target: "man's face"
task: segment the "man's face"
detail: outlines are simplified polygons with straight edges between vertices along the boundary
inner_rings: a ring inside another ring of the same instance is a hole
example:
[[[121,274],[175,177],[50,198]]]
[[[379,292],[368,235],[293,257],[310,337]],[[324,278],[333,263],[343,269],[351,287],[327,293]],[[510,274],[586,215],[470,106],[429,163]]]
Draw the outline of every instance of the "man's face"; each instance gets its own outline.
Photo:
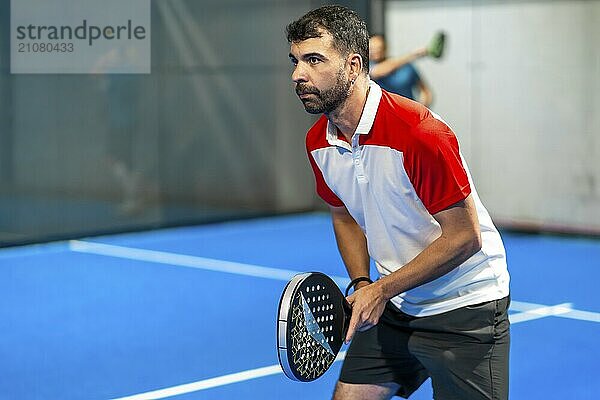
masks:
[[[295,42],[291,44],[289,56],[294,66],[292,79],[295,84],[295,90],[307,112],[312,114],[329,113],[338,108],[347,98],[351,84],[346,69],[346,60],[333,46],[333,39],[329,33],[322,31],[322,36],[318,38],[312,38],[299,42]]]
[[[370,61],[379,62],[386,58],[385,57],[386,53],[385,42],[382,36],[374,36],[369,39],[369,57]]]

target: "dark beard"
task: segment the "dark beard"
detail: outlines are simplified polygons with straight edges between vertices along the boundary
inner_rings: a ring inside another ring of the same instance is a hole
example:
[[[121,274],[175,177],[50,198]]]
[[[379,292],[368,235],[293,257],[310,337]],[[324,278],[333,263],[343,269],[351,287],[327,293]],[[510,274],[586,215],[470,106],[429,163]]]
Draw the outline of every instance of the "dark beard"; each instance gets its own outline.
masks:
[[[335,85],[331,88],[322,92],[318,89],[301,83],[296,86],[296,92],[298,95],[305,94],[313,94],[314,96],[301,100],[307,112],[313,114],[318,114],[322,113],[329,114],[340,106],[347,98],[351,84],[349,80],[345,80],[344,77],[343,70],[340,70],[337,76]]]

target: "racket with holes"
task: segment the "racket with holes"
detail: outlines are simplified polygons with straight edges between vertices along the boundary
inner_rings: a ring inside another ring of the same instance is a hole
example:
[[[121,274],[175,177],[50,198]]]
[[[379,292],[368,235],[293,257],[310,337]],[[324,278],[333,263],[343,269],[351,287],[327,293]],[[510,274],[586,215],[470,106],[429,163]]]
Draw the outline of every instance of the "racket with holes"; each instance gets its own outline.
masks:
[[[279,306],[277,330],[279,362],[286,376],[293,380],[305,382],[313,381],[323,375],[334,362],[343,342],[348,329],[351,313],[351,308],[343,294],[334,281],[323,273],[312,272],[297,275],[288,283],[282,295]]]

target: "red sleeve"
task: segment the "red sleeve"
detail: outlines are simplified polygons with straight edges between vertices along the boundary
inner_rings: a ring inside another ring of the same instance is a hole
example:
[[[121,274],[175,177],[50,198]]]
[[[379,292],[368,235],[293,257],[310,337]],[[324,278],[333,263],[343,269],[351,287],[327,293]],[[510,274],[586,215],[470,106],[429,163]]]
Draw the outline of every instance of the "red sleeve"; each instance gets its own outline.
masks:
[[[323,177],[322,173],[311,154],[308,151],[308,157],[315,177],[316,189],[317,194],[328,204],[335,207],[339,207],[344,205],[342,201],[338,198],[328,186],[325,181]]]
[[[413,129],[414,142],[404,160],[404,166],[416,192],[429,213],[433,215],[466,198],[471,192],[468,176],[460,156],[457,138],[446,124],[430,116]]]

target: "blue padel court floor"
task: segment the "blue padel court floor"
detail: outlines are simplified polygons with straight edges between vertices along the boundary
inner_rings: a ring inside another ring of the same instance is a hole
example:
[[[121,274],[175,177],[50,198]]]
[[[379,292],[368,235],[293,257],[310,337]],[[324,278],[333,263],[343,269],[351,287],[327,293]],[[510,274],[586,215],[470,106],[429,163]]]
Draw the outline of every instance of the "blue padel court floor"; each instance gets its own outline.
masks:
[[[340,367],[339,361],[324,377],[310,384],[288,381],[277,364],[275,321],[279,299],[286,282],[297,272],[321,271],[336,277],[341,286],[347,281],[327,214],[315,213],[173,229],[0,249],[0,399],[15,400],[42,399],[58,400],[159,399],[329,399]],[[600,297],[598,293],[600,278],[600,240],[503,233],[510,267],[512,298],[511,399],[600,399]],[[410,399],[432,399],[429,380]]]

